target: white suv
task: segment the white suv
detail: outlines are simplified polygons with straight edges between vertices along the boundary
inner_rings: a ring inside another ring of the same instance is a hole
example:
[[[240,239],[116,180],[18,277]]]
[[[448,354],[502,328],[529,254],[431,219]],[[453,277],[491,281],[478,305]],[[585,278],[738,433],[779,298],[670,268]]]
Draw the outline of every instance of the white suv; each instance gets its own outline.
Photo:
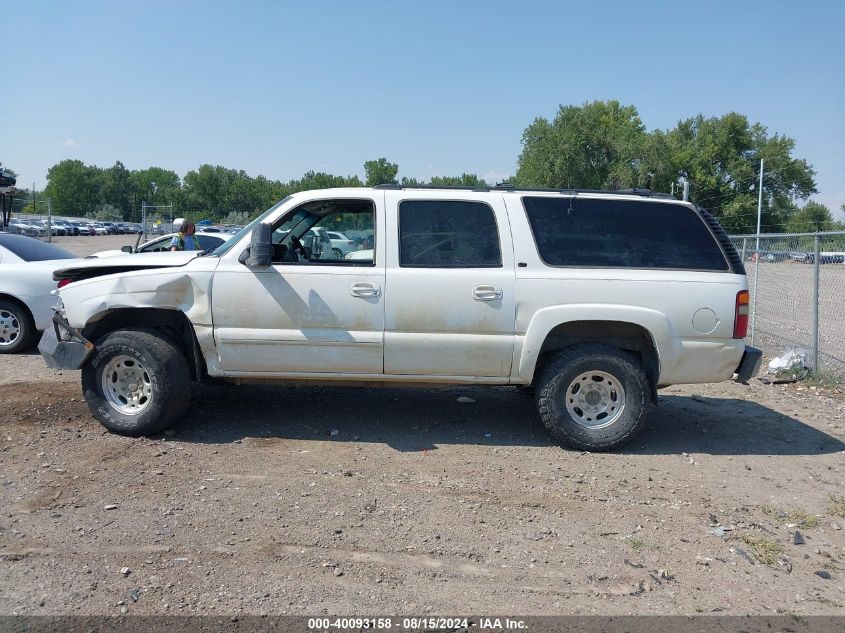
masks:
[[[87,260],[56,273],[63,305],[39,346],[50,366],[81,370],[85,397],[94,416],[112,431],[132,435],[156,433],[176,421],[189,406],[192,382],[210,377],[237,382],[279,380],[534,386],[539,415],[552,434],[567,446],[602,451],[623,445],[641,428],[658,389],[671,384],[747,380],[759,370],[760,351],[744,346],[748,315],[748,287],[743,265],[718,223],[701,208],[650,192],[434,188],[383,186],[299,192],[281,201],[211,254],[183,253]],[[374,236],[369,258],[350,259],[315,252],[303,243],[310,229],[318,225],[330,232],[359,230]]]

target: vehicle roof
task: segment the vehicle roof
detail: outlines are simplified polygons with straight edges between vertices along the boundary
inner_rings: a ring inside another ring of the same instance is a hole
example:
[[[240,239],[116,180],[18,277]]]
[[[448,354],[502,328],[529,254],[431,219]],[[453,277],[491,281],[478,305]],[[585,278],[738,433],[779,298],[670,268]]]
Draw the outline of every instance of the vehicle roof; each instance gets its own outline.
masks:
[[[605,190],[533,188],[519,188],[508,186],[473,187],[416,185],[378,185],[374,187],[349,187],[302,191],[291,194],[292,199],[312,194],[320,193],[320,197],[341,197],[346,196],[357,197],[364,193],[388,191],[404,191],[431,194],[441,193],[454,195],[473,194],[498,194],[509,196],[521,197],[526,195],[554,197],[559,196],[571,196],[608,199],[647,200],[690,204],[665,193],[655,193],[645,189],[637,189],[613,191]]]

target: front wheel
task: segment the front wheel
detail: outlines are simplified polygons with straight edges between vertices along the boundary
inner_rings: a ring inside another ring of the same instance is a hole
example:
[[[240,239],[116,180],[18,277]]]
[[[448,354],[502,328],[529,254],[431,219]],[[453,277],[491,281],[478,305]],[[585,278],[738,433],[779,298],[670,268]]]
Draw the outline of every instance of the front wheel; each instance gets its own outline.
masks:
[[[580,450],[603,451],[615,449],[629,442],[643,426],[647,413],[650,394],[649,381],[642,367],[633,355],[612,347],[601,345],[579,345],[560,352],[543,368],[536,389],[536,404],[542,421],[553,436],[563,444]]]
[[[190,404],[191,390],[191,377],[186,358],[172,342],[151,331],[133,330],[119,330],[106,335],[97,342],[95,354],[82,370],[82,385],[85,399],[94,417],[111,431],[124,435],[133,436],[153,434],[164,430],[182,415]]]

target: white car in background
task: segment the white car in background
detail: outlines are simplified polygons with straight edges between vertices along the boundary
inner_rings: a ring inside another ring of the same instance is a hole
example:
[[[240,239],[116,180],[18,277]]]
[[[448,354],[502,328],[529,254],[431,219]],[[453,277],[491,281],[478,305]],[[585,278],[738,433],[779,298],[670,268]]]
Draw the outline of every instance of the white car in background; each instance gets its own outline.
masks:
[[[165,252],[170,250],[172,238],[178,235],[178,233],[172,233],[156,238],[136,247],[128,245],[124,246],[119,250],[106,250],[95,253],[90,257],[106,257],[137,253],[142,253]],[[225,233],[215,233],[197,232],[196,235],[200,245],[200,251],[204,251],[217,248],[221,244],[229,240],[233,236]]]
[[[350,240],[346,235],[340,232],[326,229],[324,229],[331,243],[332,251],[335,259],[341,259],[345,258],[347,254],[353,251],[357,248],[357,244],[354,240]],[[323,227],[315,227],[317,230]]]
[[[344,260],[373,260],[374,253],[374,249],[363,249],[365,250],[352,251],[345,255]]]
[[[28,349],[35,343],[37,332],[50,327],[53,314],[52,308],[57,302],[57,296],[51,293],[59,286],[53,278],[53,271],[82,260],[55,245],[22,235],[0,233],[0,354],[16,353]]]

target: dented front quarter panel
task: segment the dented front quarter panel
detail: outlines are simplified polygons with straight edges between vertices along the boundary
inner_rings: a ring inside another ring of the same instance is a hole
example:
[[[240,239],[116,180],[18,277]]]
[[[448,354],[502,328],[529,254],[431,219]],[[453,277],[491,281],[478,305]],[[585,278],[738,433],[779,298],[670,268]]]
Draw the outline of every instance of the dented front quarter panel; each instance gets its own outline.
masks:
[[[106,316],[111,311],[129,308],[149,308],[178,310],[186,315],[194,327],[198,342],[209,365],[209,373],[216,364],[216,351],[214,347],[210,299],[213,275],[219,260],[213,256],[192,259],[188,264],[161,268],[152,268],[101,276],[71,283],[58,291],[63,303],[67,321],[73,327],[80,330]]]

